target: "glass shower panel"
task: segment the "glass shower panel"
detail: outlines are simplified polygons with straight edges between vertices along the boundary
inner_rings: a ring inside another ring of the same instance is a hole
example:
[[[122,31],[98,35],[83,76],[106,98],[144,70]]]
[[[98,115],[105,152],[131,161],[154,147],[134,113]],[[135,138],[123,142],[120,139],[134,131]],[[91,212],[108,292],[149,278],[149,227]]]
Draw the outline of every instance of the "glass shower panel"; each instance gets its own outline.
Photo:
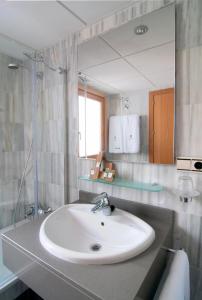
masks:
[[[49,207],[55,209],[65,203],[65,190],[64,186],[65,180],[64,172],[66,159],[65,154],[65,117],[67,90],[67,76],[66,47],[65,43],[60,43],[54,47],[43,51],[43,53],[38,53],[0,34],[0,233],[9,229],[15,224],[31,218],[35,215],[42,214],[50,211]],[[1,238],[0,241],[0,293],[4,287],[10,285],[17,278],[6,267],[3,263],[2,256]]]
[[[65,117],[67,90],[67,75],[66,44],[62,42],[54,47],[45,50],[41,52],[36,52],[10,39],[0,35],[0,230],[26,218],[38,214],[40,208],[40,213],[44,213],[50,206],[53,210],[64,204],[65,200],[64,181],[65,157],[64,153],[65,145]]]
[[[8,67],[11,62],[16,65],[21,64],[21,62],[1,52],[0,57],[0,196],[0,229],[12,224],[12,218],[16,200],[17,198],[19,183],[23,168],[24,154],[24,126],[23,121],[24,117],[23,104],[23,82],[22,69],[9,69]]]
[[[13,224],[19,222],[23,221],[31,210],[35,201],[34,188],[34,180],[32,142],[33,138],[32,129],[32,108],[33,80],[34,76],[32,64],[23,53],[31,50],[20,44],[0,34],[0,234],[12,228]],[[17,291],[15,287],[16,277],[3,263],[1,237],[0,239],[0,294],[4,295],[9,287],[16,296],[25,289],[23,287]]]
[[[32,98],[32,65],[22,53],[30,50],[10,39],[0,35],[0,230],[13,224],[14,220],[17,222],[25,218],[26,211],[25,204],[34,202],[34,198],[32,160],[32,151],[29,146],[32,140],[32,110],[30,110]],[[27,159],[29,155],[29,161]]]

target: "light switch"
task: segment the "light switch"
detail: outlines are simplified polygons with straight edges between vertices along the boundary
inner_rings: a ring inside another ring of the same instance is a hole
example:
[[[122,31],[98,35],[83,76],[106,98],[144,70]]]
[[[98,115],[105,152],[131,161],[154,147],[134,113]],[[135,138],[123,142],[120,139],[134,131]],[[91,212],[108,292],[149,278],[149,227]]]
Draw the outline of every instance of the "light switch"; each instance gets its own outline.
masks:
[[[177,158],[177,169],[180,170],[190,170],[191,166],[191,160],[189,159],[183,159]]]

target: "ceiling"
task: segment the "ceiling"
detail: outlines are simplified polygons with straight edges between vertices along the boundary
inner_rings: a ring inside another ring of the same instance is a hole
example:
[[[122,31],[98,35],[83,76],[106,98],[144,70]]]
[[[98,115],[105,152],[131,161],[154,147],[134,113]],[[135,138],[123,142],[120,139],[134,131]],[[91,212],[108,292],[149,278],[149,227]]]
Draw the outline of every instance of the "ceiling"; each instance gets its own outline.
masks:
[[[18,42],[19,42],[19,49],[15,52],[21,52],[22,47],[36,49],[41,49],[52,45],[58,41],[66,37],[67,33],[79,31],[88,24],[95,22],[104,17],[114,13],[116,11],[131,5],[133,1],[10,1],[0,0],[0,33],[3,37],[0,36],[0,50],[7,51],[7,53],[15,53],[12,48],[13,44],[8,42],[8,37]],[[18,48],[17,43],[14,47]]]
[[[79,46],[79,69],[87,78],[91,86],[108,94],[121,93],[130,93],[136,90],[141,90],[146,89],[151,90],[167,88],[175,86],[175,15],[174,6],[169,6],[146,15],[142,18],[136,19],[122,26],[108,32],[99,37],[84,43]],[[147,33],[138,36],[134,32],[135,27],[141,24],[147,25],[149,29]]]

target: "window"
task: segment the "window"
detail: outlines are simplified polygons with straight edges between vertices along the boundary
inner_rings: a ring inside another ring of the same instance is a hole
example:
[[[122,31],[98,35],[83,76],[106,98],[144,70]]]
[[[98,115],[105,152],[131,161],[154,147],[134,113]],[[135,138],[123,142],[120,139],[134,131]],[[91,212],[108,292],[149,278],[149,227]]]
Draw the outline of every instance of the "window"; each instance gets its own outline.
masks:
[[[94,91],[93,92],[87,91],[87,96],[85,99],[85,93],[83,89],[79,87],[79,157],[95,157],[99,152],[104,150],[105,124],[105,99],[103,96],[99,95]]]

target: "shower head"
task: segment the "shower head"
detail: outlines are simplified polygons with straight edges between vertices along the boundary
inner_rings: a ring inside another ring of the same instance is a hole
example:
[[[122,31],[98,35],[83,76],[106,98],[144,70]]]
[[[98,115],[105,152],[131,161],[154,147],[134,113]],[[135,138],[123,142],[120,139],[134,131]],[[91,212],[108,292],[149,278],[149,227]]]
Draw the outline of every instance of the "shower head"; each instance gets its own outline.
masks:
[[[8,63],[8,68],[12,70],[17,70],[21,67],[22,68],[27,68],[25,67],[22,65],[21,65],[14,63],[10,63],[9,65]],[[43,78],[43,72],[36,72],[36,76],[37,78],[42,80]]]
[[[78,72],[78,77],[80,81],[84,84],[88,84],[87,83],[88,80],[86,75],[81,72]]]
[[[14,63],[10,63],[9,65],[8,63],[8,68],[14,70],[15,70],[19,69],[20,65]]]

